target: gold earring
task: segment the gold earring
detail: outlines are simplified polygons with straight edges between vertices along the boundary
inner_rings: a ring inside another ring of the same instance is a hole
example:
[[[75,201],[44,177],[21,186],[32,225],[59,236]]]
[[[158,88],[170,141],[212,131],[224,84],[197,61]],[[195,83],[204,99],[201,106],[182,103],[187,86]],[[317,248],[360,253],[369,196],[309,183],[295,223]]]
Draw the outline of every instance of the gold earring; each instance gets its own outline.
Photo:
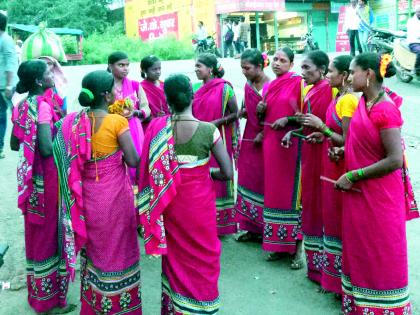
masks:
[[[369,87],[370,86],[370,82],[369,78],[367,78],[367,82],[366,86]]]
[[[345,77],[343,77],[342,84],[343,88],[345,85],[345,81],[346,83]]]

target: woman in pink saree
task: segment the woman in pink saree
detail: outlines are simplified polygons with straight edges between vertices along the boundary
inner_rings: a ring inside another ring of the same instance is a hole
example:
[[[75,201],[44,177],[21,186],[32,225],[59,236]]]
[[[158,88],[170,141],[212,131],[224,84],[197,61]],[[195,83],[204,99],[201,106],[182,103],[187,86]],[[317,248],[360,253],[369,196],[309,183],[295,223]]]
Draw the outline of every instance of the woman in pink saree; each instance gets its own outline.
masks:
[[[329,65],[327,77],[331,87],[338,89],[337,97],[333,100],[327,110],[325,123],[318,117],[312,114],[305,114],[303,126],[312,128],[315,132],[308,136],[307,141],[315,144],[324,141],[328,143],[328,151],[323,152],[323,157],[322,164],[324,168],[323,176],[335,181],[343,174],[345,165],[342,153],[343,153],[345,139],[352,116],[357,106],[358,98],[350,92],[350,85],[348,81],[349,73],[349,67],[352,60],[351,56],[342,55],[335,58]],[[341,286],[342,256],[342,226],[343,194],[335,189],[332,183],[324,181],[322,189],[323,189],[322,211],[324,235],[324,263],[322,267],[322,278],[321,285],[323,290],[327,292],[334,292],[339,297],[342,291]]]
[[[147,152],[141,162],[139,205],[140,218],[143,225],[146,254],[162,254],[162,315],[203,314],[216,314],[220,306],[218,283],[220,264],[221,245],[217,235],[215,194],[212,180],[231,180],[233,176],[232,166],[218,130],[213,124],[199,121],[193,116],[191,103],[193,94],[190,80],[184,75],[172,75],[165,82],[165,91],[173,116],[160,117],[152,120],[145,135],[144,152]],[[210,173],[210,153],[214,156],[220,166],[220,170]]]
[[[243,109],[241,111],[240,116],[244,116],[247,120],[240,148],[238,163],[238,191],[236,207],[236,219],[241,230],[248,231],[240,236],[236,239],[241,242],[252,241],[259,241],[262,239],[263,229],[264,185],[264,164],[262,146],[262,139],[263,127],[260,123],[257,116],[257,105],[263,98],[267,91],[269,83],[269,79],[264,72],[264,67],[268,66],[269,60],[267,55],[262,53],[256,49],[248,49],[241,55],[241,62],[242,72],[248,81],[245,86],[245,93]]]
[[[169,109],[164,92],[163,82],[159,80],[161,73],[161,61],[155,56],[151,55],[146,57],[141,60],[141,75],[143,79],[140,83],[146,95],[151,113],[149,119],[162,116],[169,115],[170,113]],[[149,121],[143,121],[143,127],[144,131],[146,130],[148,125]]]
[[[323,248],[323,232],[322,201],[323,197],[322,184],[320,177],[324,173],[322,161],[324,155],[327,150],[327,143],[318,143],[314,144],[304,141],[302,145],[302,229],[304,236],[304,244],[307,260],[308,278],[320,284],[324,259]],[[309,86],[305,88],[305,94],[302,114],[310,113],[325,121],[327,109],[335,96],[334,92],[328,82],[324,77],[327,73],[329,62],[329,57],[325,52],[319,51],[313,51],[306,56],[301,65],[303,78]],[[305,137],[313,132],[312,128],[304,127],[302,131]],[[290,132],[285,138],[285,144],[289,141],[289,137],[294,132]],[[304,116],[300,115],[297,118],[301,124]]]
[[[222,79],[224,72],[223,68],[218,64],[216,55],[206,53],[199,56],[196,63],[196,71],[197,78],[203,82],[194,95],[193,106],[193,114],[199,120],[213,123],[219,130],[228,153],[231,160],[237,155],[238,137],[239,129],[237,118],[237,101],[230,83]],[[237,226],[235,218],[235,196],[234,182],[229,180],[225,182],[214,182],[214,189],[216,193],[217,218],[219,235],[223,235],[232,234],[237,232]],[[210,162],[210,167],[212,171],[218,171],[218,165],[213,156]]]
[[[343,229],[343,267],[342,286],[343,290],[342,309],[345,314],[365,314],[380,315],[384,314],[407,315],[412,314],[408,289],[408,270],[406,229],[407,207],[403,173],[403,154],[400,131],[403,121],[398,107],[386,94],[382,87],[384,77],[389,77],[395,74],[396,70],[391,61],[391,56],[387,55],[381,56],[374,53],[367,53],[357,56],[351,63],[351,78],[354,91],[364,93],[352,120],[345,145],[346,167],[347,173],[341,176],[335,186],[344,192]]]
[[[126,166],[137,167],[139,159],[132,141],[127,119],[116,114],[108,114],[108,105],[114,102],[113,89],[113,76],[105,71],[93,71],[83,78],[79,101],[82,106],[90,108],[69,115],[59,123],[59,130],[54,143],[54,156],[59,173],[60,201],[60,214],[63,227],[63,239],[62,249],[66,257],[66,267],[73,280],[75,274],[76,256],[81,250],[81,315],[103,314],[142,314],[141,303],[139,252],[137,233],[138,220],[134,206],[134,199]]]
[[[17,106],[11,140],[11,149],[19,152],[20,156],[17,173],[18,189],[18,206],[24,215],[25,231],[25,246],[27,269],[28,302],[35,312],[42,313],[53,311],[57,313],[65,313],[73,310],[75,305],[66,305],[66,296],[68,288],[68,274],[62,266],[65,265],[64,256],[60,255],[58,224],[59,219],[58,202],[57,172],[52,154],[52,140],[55,135],[54,123],[61,119],[55,111],[50,99],[44,95],[47,90],[53,87],[53,77],[45,62],[40,60],[25,61],[19,66],[18,75],[20,80],[17,86],[17,93],[28,93],[27,97]]]
[[[150,110],[147,98],[143,89],[139,82],[128,78],[129,68],[129,60],[127,55],[123,52],[118,52],[118,51],[111,54],[108,58],[108,70],[113,74],[115,82],[114,85],[114,93],[117,100],[130,98],[133,104],[134,109],[132,117],[128,118],[130,128],[130,132],[136,149],[139,156],[141,156],[141,152],[144,138],[144,134],[142,125],[142,121],[146,119],[150,116]],[[129,171],[131,181],[133,185],[136,183],[136,169],[130,168]]]
[[[291,130],[296,122],[294,115],[301,110],[303,82],[301,77],[290,71],[293,66],[294,56],[292,50],[286,47],[277,51],[273,59],[272,68],[277,78],[271,82],[265,98],[266,106],[260,104],[258,108],[259,113],[264,115],[264,138],[263,142],[264,164],[265,168],[271,171],[265,172],[264,181],[265,188],[264,195],[264,224],[263,249],[272,253],[266,258],[270,261],[281,259],[283,252],[295,255],[290,268],[298,269],[303,267],[302,250],[301,219],[301,140],[295,138],[288,149],[281,146],[281,141],[287,132]]]

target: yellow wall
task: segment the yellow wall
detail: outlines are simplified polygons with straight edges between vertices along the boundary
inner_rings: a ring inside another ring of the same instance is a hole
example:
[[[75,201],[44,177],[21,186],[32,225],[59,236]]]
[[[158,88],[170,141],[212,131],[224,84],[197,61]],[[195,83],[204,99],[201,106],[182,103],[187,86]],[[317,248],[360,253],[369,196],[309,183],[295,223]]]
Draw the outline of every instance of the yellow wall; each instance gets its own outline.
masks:
[[[203,21],[209,34],[216,32],[216,18],[214,0],[178,0],[174,1],[160,0],[125,0],[125,14],[126,34],[130,37],[138,37],[138,20],[143,18],[157,16],[169,13],[178,12],[178,35],[180,39],[191,36],[192,34],[196,33],[198,21]]]

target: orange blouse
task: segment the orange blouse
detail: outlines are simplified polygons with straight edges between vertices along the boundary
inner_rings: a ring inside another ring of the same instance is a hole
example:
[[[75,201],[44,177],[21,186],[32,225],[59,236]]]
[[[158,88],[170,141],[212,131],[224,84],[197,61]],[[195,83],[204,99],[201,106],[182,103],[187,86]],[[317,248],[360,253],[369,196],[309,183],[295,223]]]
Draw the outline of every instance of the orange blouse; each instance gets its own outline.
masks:
[[[129,130],[128,120],[120,115],[114,114],[109,114],[105,116],[100,126],[96,132],[92,132],[91,142],[92,146],[92,151],[93,157],[103,157],[111,154],[118,150],[119,147],[118,138],[120,135]]]

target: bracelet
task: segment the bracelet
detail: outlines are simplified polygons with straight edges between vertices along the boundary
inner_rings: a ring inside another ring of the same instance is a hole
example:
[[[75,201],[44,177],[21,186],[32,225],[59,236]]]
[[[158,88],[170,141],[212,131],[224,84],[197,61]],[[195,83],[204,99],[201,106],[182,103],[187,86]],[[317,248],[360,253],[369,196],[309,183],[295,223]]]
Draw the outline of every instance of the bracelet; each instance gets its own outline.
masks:
[[[333,131],[329,128],[328,127],[323,130],[322,131],[322,132],[325,136],[330,137],[333,135]]]
[[[354,172],[350,171],[345,174],[345,175],[348,180],[352,183],[356,182],[355,181],[355,177],[354,179],[353,173]]]
[[[287,118],[288,122],[296,122],[297,121],[297,117],[293,116],[288,116]]]
[[[357,170],[358,179],[364,179],[365,177],[364,172],[365,171],[361,168]]]

